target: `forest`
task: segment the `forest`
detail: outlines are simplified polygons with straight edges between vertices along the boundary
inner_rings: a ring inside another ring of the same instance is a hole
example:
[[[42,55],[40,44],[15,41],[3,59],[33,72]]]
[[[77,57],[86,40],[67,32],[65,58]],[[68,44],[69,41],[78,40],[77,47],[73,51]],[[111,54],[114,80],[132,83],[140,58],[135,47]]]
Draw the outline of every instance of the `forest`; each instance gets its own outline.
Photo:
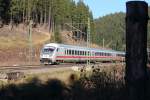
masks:
[[[107,48],[111,48],[115,50],[123,50],[124,52],[125,48],[125,13],[122,12],[118,13],[110,14],[95,20],[95,33],[93,37],[96,39],[93,39],[95,43],[99,43],[99,45],[103,45],[103,40],[104,42],[104,46]]]
[[[13,25],[17,25],[21,23],[22,23],[25,25],[29,25],[30,20],[31,21],[33,22],[33,26],[36,27],[36,25],[39,25],[44,26],[49,28],[49,30],[55,31],[55,34],[58,35],[59,31],[64,30],[65,24],[68,23],[76,27],[82,31],[86,32],[87,22],[88,18],[90,18],[92,23],[93,19],[93,17],[92,13],[87,5],[86,6],[82,0],[79,0],[77,3],[73,0],[0,0],[0,25],[1,27],[5,24]]]
[[[94,27],[95,34],[93,34],[93,42],[94,42],[100,45],[103,45],[103,41],[104,39],[105,47],[113,48],[112,49],[116,50],[120,50],[125,51],[126,46],[125,45],[125,20],[126,14],[122,12],[117,12],[119,13],[110,14],[99,18],[94,20],[95,24],[95,29]],[[150,22],[148,22],[148,26],[147,41],[148,47],[150,47]],[[149,9],[149,17],[150,15],[150,7]]]

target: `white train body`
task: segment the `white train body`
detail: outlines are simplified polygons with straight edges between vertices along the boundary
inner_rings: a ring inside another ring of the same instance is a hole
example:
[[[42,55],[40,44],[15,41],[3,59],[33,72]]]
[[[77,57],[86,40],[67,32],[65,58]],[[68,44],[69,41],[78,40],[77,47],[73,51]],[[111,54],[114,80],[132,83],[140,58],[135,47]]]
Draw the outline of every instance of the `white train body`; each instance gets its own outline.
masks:
[[[50,44],[45,44],[42,49],[40,55],[40,62],[44,64],[48,64],[64,62],[84,62],[90,59],[91,62],[102,61],[116,61],[123,60],[125,55],[125,53],[123,52],[111,50],[101,49],[90,48],[77,46],[69,45],[60,44],[56,43],[48,43]]]

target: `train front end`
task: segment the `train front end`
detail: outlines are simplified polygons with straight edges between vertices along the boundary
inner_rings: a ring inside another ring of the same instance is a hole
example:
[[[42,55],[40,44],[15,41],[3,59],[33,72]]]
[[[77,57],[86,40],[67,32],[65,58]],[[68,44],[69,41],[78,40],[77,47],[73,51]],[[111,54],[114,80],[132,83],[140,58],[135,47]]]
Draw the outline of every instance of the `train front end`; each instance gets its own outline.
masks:
[[[41,64],[45,64],[45,65],[49,64],[53,64],[55,61],[55,55],[56,47],[50,46],[44,46],[41,51],[40,56],[40,60]]]

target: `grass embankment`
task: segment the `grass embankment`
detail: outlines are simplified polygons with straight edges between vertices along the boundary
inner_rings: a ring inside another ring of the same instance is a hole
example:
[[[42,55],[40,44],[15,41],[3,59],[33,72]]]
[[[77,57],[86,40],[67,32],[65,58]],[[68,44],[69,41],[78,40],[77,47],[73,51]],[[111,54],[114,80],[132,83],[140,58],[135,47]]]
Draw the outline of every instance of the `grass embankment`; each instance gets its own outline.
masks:
[[[9,65],[24,64],[28,63],[29,57],[29,38],[27,30],[28,29],[23,27],[25,26],[17,25],[19,26],[15,27],[12,30],[8,27],[10,26],[4,26],[0,31],[0,62],[0,66],[5,65]],[[32,32],[32,38],[33,54],[33,58],[34,58],[33,62],[38,63],[39,63],[39,58],[40,50],[43,44],[50,39],[50,34],[46,32],[41,31],[37,28],[34,28]]]
[[[2,36],[0,38],[0,49],[4,50],[18,48],[18,49],[26,47],[27,49],[29,45],[29,38],[27,36],[17,35],[15,36],[6,36],[8,37]],[[40,45],[38,44],[42,44],[46,41],[49,40],[49,36],[45,34],[37,34],[37,36],[35,32],[32,37],[33,42],[32,40],[32,42],[33,46]]]

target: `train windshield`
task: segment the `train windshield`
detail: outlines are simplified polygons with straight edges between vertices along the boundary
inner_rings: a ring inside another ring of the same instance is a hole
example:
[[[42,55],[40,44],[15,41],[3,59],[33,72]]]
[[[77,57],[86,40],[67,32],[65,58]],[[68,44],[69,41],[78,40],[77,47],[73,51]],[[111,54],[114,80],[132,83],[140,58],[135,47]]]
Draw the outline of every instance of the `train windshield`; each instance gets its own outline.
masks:
[[[48,54],[46,53],[51,54],[52,54],[55,49],[55,47],[47,47],[43,48],[42,53],[44,54]]]

